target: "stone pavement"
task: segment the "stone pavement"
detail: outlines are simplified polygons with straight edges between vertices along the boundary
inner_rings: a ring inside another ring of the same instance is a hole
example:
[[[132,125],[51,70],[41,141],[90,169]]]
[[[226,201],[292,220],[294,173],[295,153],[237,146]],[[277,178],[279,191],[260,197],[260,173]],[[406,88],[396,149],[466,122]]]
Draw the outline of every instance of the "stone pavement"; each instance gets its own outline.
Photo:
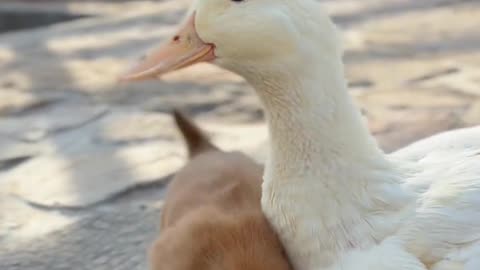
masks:
[[[137,56],[169,35],[188,5],[189,1],[106,1],[102,2],[64,1],[52,3],[48,1],[0,1],[0,16],[4,10],[69,13],[88,17],[47,27],[0,34],[0,270],[33,269],[45,270],[68,269],[146,269],[145,250],[156,234],[164,189],[168,178],[183,162],[185,153],[167,113],[173,106],[182,107],[193,115],[212,135],[215,141],[225,148],[245,150],[262,161],[265,147],[266,132],[258,102],[250,88],[239,77],[209,65],[202,64],[168,76],[164,81],[125,85],[117,84],[115,79]],[[325,4],[345,33],[347,74],[352,93],[356,96],[382,148],[389,152],[418,139],[441,131],[480,123],[480,1],[471,0],[324,0]]]

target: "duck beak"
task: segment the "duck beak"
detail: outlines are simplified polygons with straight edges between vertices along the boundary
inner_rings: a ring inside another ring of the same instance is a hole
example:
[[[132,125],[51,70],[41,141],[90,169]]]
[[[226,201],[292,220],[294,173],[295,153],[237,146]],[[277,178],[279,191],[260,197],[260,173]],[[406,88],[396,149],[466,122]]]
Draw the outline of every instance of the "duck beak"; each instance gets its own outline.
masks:
[[[150,53],[143,57],[140,61],[124,75],[120,77],[120,81],[140,81],[157,78],[169,72],[184,68],[200,62],[207,62],[215,59],[214,49],[214,45],[203,42],[198,35],[195,28],[195,13],[193,13],[180,28],[177,33],[164,44],[157,48],[153,49]]]

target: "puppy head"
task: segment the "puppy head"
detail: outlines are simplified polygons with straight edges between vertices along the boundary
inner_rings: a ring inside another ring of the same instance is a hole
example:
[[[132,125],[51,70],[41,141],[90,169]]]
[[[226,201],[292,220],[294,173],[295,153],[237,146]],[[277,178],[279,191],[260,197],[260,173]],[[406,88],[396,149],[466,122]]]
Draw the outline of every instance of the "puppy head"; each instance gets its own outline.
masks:
[[[292,270],[280,242],[261,212],[226,216],[218,212],[214,213],[207,211],[198,211],[172,227],[166,228],[150,250],[151,270],[273,270]]]

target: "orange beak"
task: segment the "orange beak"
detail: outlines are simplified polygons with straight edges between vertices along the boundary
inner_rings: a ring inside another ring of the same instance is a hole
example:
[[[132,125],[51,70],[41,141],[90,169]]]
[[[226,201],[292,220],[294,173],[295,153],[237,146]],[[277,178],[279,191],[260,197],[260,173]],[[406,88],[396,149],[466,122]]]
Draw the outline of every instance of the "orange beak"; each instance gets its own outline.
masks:
[[[186,22],[173,37],[168,40],[168,42],[153,50],[148,54],[136,65],[120,78],[121,81],[139,81],[157,78],[164,74],[198,63],[211,61],[215,59],[214,49],[214,45],[203,42],[198,35],[195,28],[195,12],[186,20]]]

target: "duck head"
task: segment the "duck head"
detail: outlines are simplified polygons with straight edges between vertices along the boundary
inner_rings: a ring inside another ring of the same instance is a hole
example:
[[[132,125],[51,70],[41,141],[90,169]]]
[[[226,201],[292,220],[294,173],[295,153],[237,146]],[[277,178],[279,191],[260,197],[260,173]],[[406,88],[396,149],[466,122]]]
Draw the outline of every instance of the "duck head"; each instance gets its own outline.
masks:
[[[175,34],[164,43],[150,52],[137,64],[121,78],[125,81],[136,81],[156,78],[173,71],[201,62],[210,62],[227,69],[247,78],[253,74],[271,74],[278,70],[283,70],[294,67],[298,69],[307,68],[310,63],[318,62],[318,56],[323,57],[332,55],[336,57],[341,53],[338,46],[336,30],[326,13],[321,9],[316,1],[312,0],[196,0],[190,9],[185,20]]]

